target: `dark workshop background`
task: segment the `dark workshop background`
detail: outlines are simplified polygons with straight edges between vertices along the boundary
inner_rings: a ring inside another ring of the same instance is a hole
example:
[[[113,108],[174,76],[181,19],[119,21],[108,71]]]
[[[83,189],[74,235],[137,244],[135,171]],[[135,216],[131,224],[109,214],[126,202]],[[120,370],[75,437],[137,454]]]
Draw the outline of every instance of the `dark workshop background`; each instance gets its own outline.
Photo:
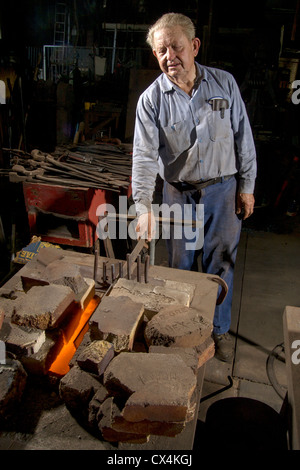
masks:
[[[299,203],[299,105],[292,103],[292,84],[299,76],[298,68],[300,49],[299,0],[208,1],[200,0],[173,1],[143,0],[71,0],[64,2],[45,0],[2,0],[0,8],[0,79],[7,82],[6,103],[0,105],[0,167],[7,168],[10,164],[9,152],[2,149],[16,148],[29,152],[34,149],[52,153],[56,146],[72,142],[81,122],[85,122],[84,139],[104,138],[132,142],[135,106],[139,95],[159,72],[153,56],[145,42],[147,28],[162,14],[169,11],[181,12],[191,17],[197,28],[197,34],[202,43],[198,59],[202,64],[222,68],[232,73],[238,82],[249,113],[256,144],[258,159],[258,175],[256,189],[256,215],[247,223],[249,228],[279,231],[289,229],[278,222],[292,203]],[[1,222],[3,226],[1,245],[1,274],[5,273],[12,249],[16,249],[29,242],[28,226],[20,184],[9,184],[6,177],[1,176]],[[53,46],[63,43],[70,46],[64,64]],[[59,30],[59,7],[64,15],[65,26]],[[11,226],[16,227],[17,235],[11,233]]]

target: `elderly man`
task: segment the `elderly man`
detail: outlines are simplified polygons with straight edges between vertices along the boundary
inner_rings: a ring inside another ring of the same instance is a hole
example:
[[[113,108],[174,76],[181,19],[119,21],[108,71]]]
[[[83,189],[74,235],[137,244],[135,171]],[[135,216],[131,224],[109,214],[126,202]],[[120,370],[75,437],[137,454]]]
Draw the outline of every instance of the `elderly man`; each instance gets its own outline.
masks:
[[[157,60],[162,73],[141,95],[137,106],[134,141],[132,181],[133,194],[138,218],[137,231],[139,236],[145,236],[150,240],[153,235],[154,218],[151,208],[157,173],[164,181],[163,202],[170,205],[175,203],[180,205],[184,217],[184,207],[192,207],[192,219],[197,221],[199,207],[204,207],[204,239],[202,257],[202,270],[207,273],[219,275],[228,284],[228,293],[223,303],[217,306],[214,314],[213,333],[216,349],[216,357],[224,361],[230,361],[233,353],[233,342],[230,334],[233,275],[242,222],[254,212],[254,189],[256,174],[256,153],[248,117],[237,85],[232,75],[225,71],[203,66],[195,61],[201,42],[195,35],[195,29],[191,20],[182,14],[170,13],[162,16],[149,30],[147,40]],[[167,243],[170,267],[189,270],[193,267],[196,250],[187,248],[187,239],[183,233],[182,237],[171,235]]]

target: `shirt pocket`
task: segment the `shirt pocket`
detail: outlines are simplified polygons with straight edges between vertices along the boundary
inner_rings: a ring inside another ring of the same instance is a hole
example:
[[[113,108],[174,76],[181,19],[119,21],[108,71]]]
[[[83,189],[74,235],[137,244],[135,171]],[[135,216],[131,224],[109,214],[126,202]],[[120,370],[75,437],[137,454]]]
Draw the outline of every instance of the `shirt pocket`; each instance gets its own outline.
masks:
[[[210,140],[214,141],[214,142],[222,140],[227,138],[232,134],[231,125],[230,112],[230,108],[226,109],[218,110],[213,110],[213,106],[209,105],[208,118],[208,128]]]
[[[187,121],[184,120],[161,128],[162,136],[161,142],[163,146],[164,145],[169,155],[174,157],[174,159],[176,158],[184,152],[188,150],[191,145],[191,131],[189,128]]]

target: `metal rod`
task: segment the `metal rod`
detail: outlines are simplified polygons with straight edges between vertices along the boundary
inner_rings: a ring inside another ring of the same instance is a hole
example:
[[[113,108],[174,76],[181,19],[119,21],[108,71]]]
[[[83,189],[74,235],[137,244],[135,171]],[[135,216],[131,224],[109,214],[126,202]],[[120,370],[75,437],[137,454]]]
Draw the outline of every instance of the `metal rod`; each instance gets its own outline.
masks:
[[[149,270],[150,256],[148,255],[146,255],[145,258],[144,275],[145,279],[145,283],[148,283],[149,282],[149,278],[148,273],[149,275]]]
[[[119,262],[119,278],[122,278],[123,276],[123,263],[121,262]]]
[[[179,225],[197,227],[197,225],[201,222],[199,221],[193,220],[177,219],[165,217],[162,217],[158,216],[160,217],[155,217],[155,219],[158,223],[163,224]],[[133,220],[137,219],[137,215],[127,214],[120,214],[116,213],[110,214],[108,213],[106,217],[107,217],[107,219],[111,218],[116,219],[114,218],[129,220]]]
[[[117,33],[117,26],[115,25],[114,31],[113,48],[112,61],[111,68],[111,72],[113,75],[114,71],[115,61],[116,53],[116,49]]]
[[[94,255],[94,280],[96,283],[97,279],[98,261],[99,251],[99,240],[98,238],[95,242]]]
[[[103,281],[105,284],[107,279],[106,272],[106,263],[108,262],[104,261],[103,264]]]
[[[152,239],[150,242],[149,246],[150,258],[150,265],[154,265],[155,263],[155,239]]]
[[[141,255],[138,255],[137,260],[137,281],[140,282],[141,282]]]
[[[127,254],[126,259],[127,257],[127,277],[129,281],[131,278],[131,259],[130,254]]]
[[[112,283],[114,282],[115,278],[115,266],[113,263],[111,266],[111,275]]]

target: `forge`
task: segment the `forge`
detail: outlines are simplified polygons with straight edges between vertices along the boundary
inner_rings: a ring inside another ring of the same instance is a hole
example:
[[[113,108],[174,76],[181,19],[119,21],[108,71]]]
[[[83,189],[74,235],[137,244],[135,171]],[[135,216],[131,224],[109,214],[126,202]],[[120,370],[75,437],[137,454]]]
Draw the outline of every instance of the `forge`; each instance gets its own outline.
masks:
[[[110,265],[120,261],[101,257],[96,277],[91,276],[95,269],[94,256],[43,248],[43,252],[23,267],[17,276],[0,289],[0,307],[5,314],[0,332],[0,340],[6,344],[7,351],[21,366],[21,372],[15,364],[15,384],[25,374],[44,377],[49,384],[54,385],[60,398],[72,415],[78,417],[80,424],[101,440],[118,445],[146,445],[155,436],[174,440],[174,445],[180,447],[181,435],[193,433],[197,419],[199,373],[203,378],[203,366],[214,354],[214,344],[211,336],[212,326],[212,313],[215,306],[218,289],[215,277],[185,272],[185,283],[178,272],[169,268],[151,267],[143,282],[137,274],[138,263],[130,259],[129,268],[119,271],[128,274],[128,278],[114,276]],[[100,290],[98,280],[104,281]],[[197,333],[200,324],[201,334]]]
[[[90,296],[83,305],[79,302],[74,301],[61,313],[62,321],[49,328],[43,329],[32,326],[37,322],[33,316],[21,316],[21,314],[15,315],[14,310],[17,306],[13,308],[13,314],[11,318],[5,318],[0,333],[0,338],[5,344],[7,353],[21,362],[28,374],[46,375],[47,374],[54,376],[61,377],[69,371],[69,363],[89,328],[89,320],[98,305],[100,301],[100,297],[94,294],[94,288],[90,289]],[[13,322],[17,319],[18,323]],[[42,326],[41,321],[38,325]],[[29,296],[30,292],[25,295]]]
[[[27,373],[43,375],[48,374],[59,377],[67,373],[69,369],[69,363],[82,340],[89,327],[89,319],[100,302],[100,298],[95,292],[95,284],[94,280],[81,275],[79,267],[63,260],[61,250],[43,248],[35,260],[28,263],[20,272],[20,281],[11,289],[1,288],[0,293],[1,307],[5,313],[2,327],[0,331],[0,338],[6,345],[6,350],[22,363]]]
[[[89,320],[100,302],[100,297],[95,295],[87,304],[83,309],[81,305],[74,306],[74,310],[66,321],[62,331],[60,340],[61,344],[53,361],[50,365],[48,370],[48,374],[60,377],[64,376],[70,369],[70,362],[83,339],[89,328]]]

